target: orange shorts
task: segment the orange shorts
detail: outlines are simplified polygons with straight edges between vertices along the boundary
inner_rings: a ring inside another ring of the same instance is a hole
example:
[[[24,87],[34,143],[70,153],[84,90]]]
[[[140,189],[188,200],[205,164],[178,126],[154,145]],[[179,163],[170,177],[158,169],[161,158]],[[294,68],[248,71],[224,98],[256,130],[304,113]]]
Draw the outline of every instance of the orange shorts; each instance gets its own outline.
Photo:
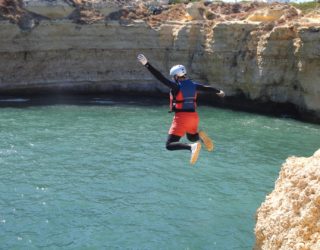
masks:
[[[196,134],[198,131],[199,117],[197,112],[177,112],[174,117],[169,131],[168,133],[182,137],[183,136],[187,133],[190,134]]]

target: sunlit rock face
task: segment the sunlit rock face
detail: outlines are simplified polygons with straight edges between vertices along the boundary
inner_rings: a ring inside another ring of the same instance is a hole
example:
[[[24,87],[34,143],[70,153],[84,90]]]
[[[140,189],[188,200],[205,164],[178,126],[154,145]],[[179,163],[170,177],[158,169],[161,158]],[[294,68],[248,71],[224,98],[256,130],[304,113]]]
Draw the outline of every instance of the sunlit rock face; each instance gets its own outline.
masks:
[[[284,249],[315,250],[320,249],[320,156],[320,148],[312,157],[289,157],[282,167],[278,178],[276,182],[274,190],[270,193],[257,211],[257,220],[255,229],[256,239],[255,250],[276,250]]]

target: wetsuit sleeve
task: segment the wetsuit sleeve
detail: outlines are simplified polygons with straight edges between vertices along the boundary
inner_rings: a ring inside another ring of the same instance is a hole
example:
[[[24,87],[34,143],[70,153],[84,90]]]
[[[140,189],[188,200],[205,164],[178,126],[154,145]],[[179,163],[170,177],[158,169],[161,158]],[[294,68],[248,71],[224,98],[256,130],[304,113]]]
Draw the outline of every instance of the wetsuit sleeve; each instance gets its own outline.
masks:
[[[199,84],[197,82],[196,87],[196,89],[200,91],[202,91],[211,92],[216,94],[220,92],[221,91],[211,86]]]
[[[163,76],[163,74],[156,69],[149,63],[148,62],[145,66],[150,72],[153,76],[165,85],[171,89],[175,91],[179,89],[178,84],[170,80]]]

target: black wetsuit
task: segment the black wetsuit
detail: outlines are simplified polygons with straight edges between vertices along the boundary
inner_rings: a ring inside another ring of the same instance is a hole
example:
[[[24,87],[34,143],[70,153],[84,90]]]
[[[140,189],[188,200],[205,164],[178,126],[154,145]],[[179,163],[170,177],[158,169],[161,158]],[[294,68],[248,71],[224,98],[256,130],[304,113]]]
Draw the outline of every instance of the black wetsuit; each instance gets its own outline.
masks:
[[[153,76],[165,85],[170,88],[172,94],[176,96],[179,91],[179,86],[178,82],[172,81],[163,76],[163,74],[156,69],[149,63],[148,62],[145,66],[152,74]],[[181,143],[178,141],[182,138],[180,136],[169,134],[168,137],[166,144],[166,148],[169,150],[190,150],[191,148],[189,144]],[[196,90],[201,91],[208,91],[216,94],[220,92],[220,90],[216,89],[213,87],[205,85],[197,84],[196,85]],[[187,132],[187,137],[189,141],[195,142],[199,140],[199,136],[198,133],[194,134],[188,134]]]
[[[156,78],[161,82],[171,89],[172,93],[176,95],[179,90],[179,86],[178,83],[170,80],[163,76],[163,74],[156,69],[149,63],[148,62],[145,66],[153,75]],[[216,94],[220,92],[220,90],[216,89],[213,87],[205,85],[197,84],[197,85],[196,89],[199,91],[208,91]]]

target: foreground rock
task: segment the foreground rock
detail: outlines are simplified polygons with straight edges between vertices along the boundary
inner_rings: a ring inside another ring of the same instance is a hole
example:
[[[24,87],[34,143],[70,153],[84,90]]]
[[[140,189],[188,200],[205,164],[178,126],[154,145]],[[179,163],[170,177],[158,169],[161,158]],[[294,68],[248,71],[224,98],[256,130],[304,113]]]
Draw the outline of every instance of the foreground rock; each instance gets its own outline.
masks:
[[[257,221],[255,229],[256,239],[255,250],[280,250],[278,249],[315,250],[320,249],[320,149],[313,156],[308,158],[300,157],[290,157],[282,167],[278,180],[276,182],[273,192],[267,196],[265,201],[257,211]]]

